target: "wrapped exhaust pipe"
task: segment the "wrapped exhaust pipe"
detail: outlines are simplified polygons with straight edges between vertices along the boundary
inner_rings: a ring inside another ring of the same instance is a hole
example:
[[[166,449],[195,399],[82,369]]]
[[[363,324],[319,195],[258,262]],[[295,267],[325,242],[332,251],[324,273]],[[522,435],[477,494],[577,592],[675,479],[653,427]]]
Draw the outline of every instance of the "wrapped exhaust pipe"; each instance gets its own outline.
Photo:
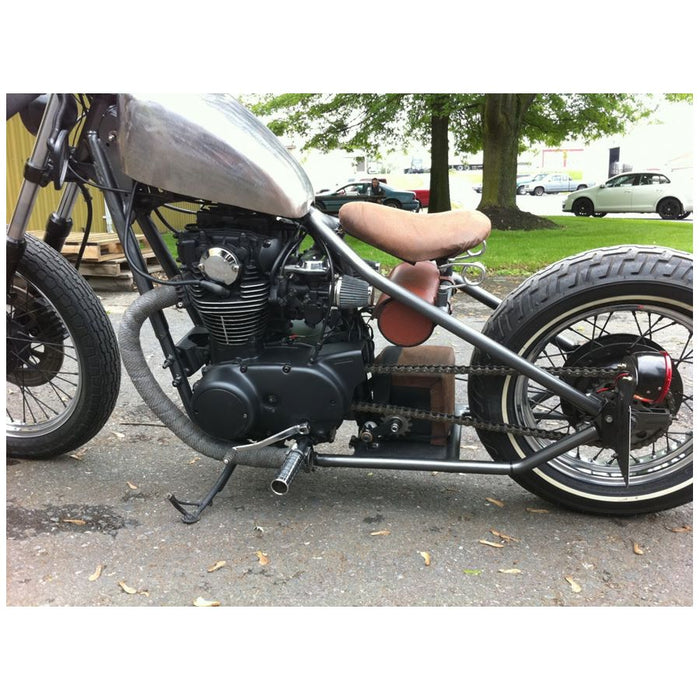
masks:
[[[139,296],[125,312],[119,330],[119,343],[123,363],[138,393],[153,412],[180,440],[201,454],[220,461],[225,459],[232,448],[231,444],[211,437],[194,424],[167,395],[160,386],[152,373],[143,353],[140,338],[141,327],[150,315],[175,305],[178,300],[177,289],[173,286],[159,286]],[[239,463],[255,467],[278,467],[284,462],[287,452],[284,448],[265,446],[255,449],[246,450]]]

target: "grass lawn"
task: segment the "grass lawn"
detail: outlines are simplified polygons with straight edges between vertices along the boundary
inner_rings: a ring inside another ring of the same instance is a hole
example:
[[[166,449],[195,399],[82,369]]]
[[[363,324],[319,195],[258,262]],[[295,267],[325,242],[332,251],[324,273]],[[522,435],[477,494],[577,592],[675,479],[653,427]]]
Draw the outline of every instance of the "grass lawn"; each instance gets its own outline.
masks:
[[[477,259],[485,265],[490,275],[529,275],[549,264],[568,256],[590,249],[622,244],[660,245],[692,253],[692,224],[686,222],[666,221],[659,219],[592,218],[568,216],[548,217],[562,228],[530,231],[493,231],[488,239],[486,252]],[[347,240],[361,257],[379,262],[386,268],[392,268],[399,260],[348,236]],[[165,239],[174,254],[174,242],[170,234],[164,234]]]
[[[660,245],[685,251],[692,252],[692,224],[684,222],[667,221],[656,219],[588,218],[570,216],[548,217],[562,228],[530,231],[493,231],[488,239],[486,252],[477,259],[484,264],[490,275],[529,275],[552,263],[568,256],[591,249],[623,244]],[[372,248],[361,242],[348,237],[350,244],[363,257],[377,261],[388,267],[395,265],[397,260]]]
[[[487,242],[487,249],[480,259],[491,273],[510,275],[530,274],[553,262],[586,250],[623,244],[658,245],[689,252],[693,250],[692,232],[693,228],[691,223],[650,219],[590,218],[568,216],[548,217],[559,225],[560,229],[526,231],[493,231]]]

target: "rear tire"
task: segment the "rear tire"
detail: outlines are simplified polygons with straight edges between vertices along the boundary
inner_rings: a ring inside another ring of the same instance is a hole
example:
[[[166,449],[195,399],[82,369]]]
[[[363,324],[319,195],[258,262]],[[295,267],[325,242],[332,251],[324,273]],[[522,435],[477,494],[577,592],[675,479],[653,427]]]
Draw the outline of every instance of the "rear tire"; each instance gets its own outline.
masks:
[[[624,482],[613,450],[596,444],[582,447],[514,478],[522,487],[550,501],[582,512],[617,515],[646,513],[676,507],[692,500],[692,258],[685,253],[657,248],[620,246],[586,253],[561,261],[526,281],[501,304],[484,327],[484,333],[542,368],[615,364],[632,351],[668,352],[673,362],[673,387],[662,407],[673,419],[671,424],[652,433],[634,434],[629,487]],[[486,377],[474,376],[469,382],[469,403],[476,419],[571,433],[583,417],[545,388],[522,375]],[[505,436],[484,430],[478,435],[495,461],[519,461],[552,442],[540,437]],[[599,394],[607,390],[591,379],[572,380],[582,391]],[[472,358],[472,365],[495,364],[488,354],[476,349]],[[554,338],[567,339],[576,349],[560,350]]]
[[[683,208],[680,202],[673,198],[667,198],[660,202],[657,208],[657,212],[662,219],[667,220],[674,220],[679,218],[683,213]]]
[[[23,458],[48,458],[76,449],[96,435],[110,416],[119,392],[121,369],[115,334],[103,307],[88,284],[60,254],[38,239],[27,235],[27,246],[18,266],[7,301],[6,438],[8,455]]]

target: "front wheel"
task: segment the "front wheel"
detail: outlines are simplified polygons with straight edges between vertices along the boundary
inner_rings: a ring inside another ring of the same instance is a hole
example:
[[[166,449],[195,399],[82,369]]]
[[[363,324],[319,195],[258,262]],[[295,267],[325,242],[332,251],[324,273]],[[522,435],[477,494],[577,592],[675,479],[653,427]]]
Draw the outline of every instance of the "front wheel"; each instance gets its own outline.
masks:
[[[586,217],[594,215],[594,206],[591,200],[584,198],[576,199],[572,206],[572,212],[576,215],[574,216]]]
[[[100,430],[111,414],[118,395],[121,369],[115,334],[101,304],[87,283],[61,255],[41,241],[28,236],[26,249],[7,292],[6,439],[8,455],[23,458],[47,458],[71,451],[84,444]]]
[[[631,353],[668,353],[671,363],[670,389],[661,404],[653,407],[664,417],[650,429],[633,431],[629,482],[626,486],[614,450],[597,443],[580,447],[513,478],[529,491],[555,503],[583,512],[616,515],[647,513],[675,507],[692,500],[692,258],[685,253],[652,247],[617,247],[584,253],[555,264],[525,282],[497,308],[482,332],[544,369],[615,366]],[[568,433],[579,429],[587,418],[550,391],[522,375],[508,376],[474,376],[469,382],[470,405],[476,419]],[[483,429],[478,435],[495,461],[519,461],[552,443],[548,438],[497,434]],[[612,388],[594,375],[570,380],[580,391],[603,397]],[[497,365],[485,352],[475,349],[472,365]],[[636,396],[631,413],[640,419],[649,406]]]

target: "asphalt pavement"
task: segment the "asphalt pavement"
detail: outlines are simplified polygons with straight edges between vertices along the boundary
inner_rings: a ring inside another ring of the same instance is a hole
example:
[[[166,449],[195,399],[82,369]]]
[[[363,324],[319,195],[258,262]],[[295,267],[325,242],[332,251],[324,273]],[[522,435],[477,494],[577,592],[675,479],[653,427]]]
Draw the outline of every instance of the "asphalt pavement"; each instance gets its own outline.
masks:
[[[595,517],[569,512],[538,499],[504,476],[456,475],[321,467],[310,473],[301,473],[283,498],[271,492],[272,471],[240,466],[198,524],[186,525],[165,497],[171,493],[184,500],[196,500],[209,489],[221,465],[196,453],[159,424],[124,375],[119,403],[106,427],[82,449],[50,461],[7,460],[7,606],[154,607],[226,606],[247,607],[547,607],[692,606],[692,504],[657,514],[626,518]],[[454,312],[479,329],[489,311],[461,294]],[[135,293],[99,293],[115,327]],[[487,459],[474,434],[466,430],[462,440],[462,455],[469,459]],[[159,351],[149,331],[144,334],[146,353],[155,368],[160,365]],[[168,312],[175,337],[188,326],[182,312]],[[489,280],[484,286],[502,296],[513,283],[503,280]],[[344,451],[349,433],[342,432],[330,451]],[[439,328],[430,342],[450,342]],[[467,361],[470,348],[458,348],[458,361]]]

